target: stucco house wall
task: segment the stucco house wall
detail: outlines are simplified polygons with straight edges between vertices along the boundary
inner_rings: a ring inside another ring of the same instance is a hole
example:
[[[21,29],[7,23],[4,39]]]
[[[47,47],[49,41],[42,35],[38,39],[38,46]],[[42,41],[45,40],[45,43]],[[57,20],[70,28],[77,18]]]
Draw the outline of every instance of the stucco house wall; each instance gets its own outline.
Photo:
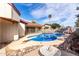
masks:
[[[20,22],[19,15],[12,5],[11,5],[7,3],[0,3],[0,43],[13,41],[14,40],[18,40],[19,39],[19,35],[18,22]],[[3,17],[3,18],[2,19],[2,17]],[[15,21],[15,22],[14,23],[14,21]]]
[[[6,3],[0,3],[0,17],[5,17],[13,19],[17,21],[20,21],[19,18],[20,20],[19,15],[16,11],[10,4]]]
[[[6,3],[0,3],[0,17],[4,17],[11,18],[12,15],[11,10],[12,7],[8,4]]]
[[[25,36],[25,24],[21,23],[18,24],[19,30],[19,37],[21,37]]]
[[[19,21],[20,21],[20,17],[19,16],[13,8],[12,9],[12,19]]]
[[[1,32],[2,34],[1,27],[1,18],[0,20],[0,43],[2,38]]]
[[[35,28],[35,32],[40,32],[41,30],[41,28]]]
[[[1,32],[1,36],[0,34],[1,38],[0,41],[1,43],[6,42],[10,42],[14,40],[18,40],[19,37],[18,32],[18,23],[9,21],[2,19],[1,20],[1,24],[0,22],[1,28],[0,27]]]

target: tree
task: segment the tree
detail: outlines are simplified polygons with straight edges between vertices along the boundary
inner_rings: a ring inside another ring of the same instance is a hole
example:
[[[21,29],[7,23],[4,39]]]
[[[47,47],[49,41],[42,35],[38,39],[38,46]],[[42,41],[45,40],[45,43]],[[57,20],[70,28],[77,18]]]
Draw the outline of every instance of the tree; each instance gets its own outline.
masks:
[[[75,15],[77,16],[77,21],[74,23],[76,23],[76,27],[79,27],[79,14]],[[79,11],[79,7],[77,7],[76,10]]]
[[[47,25],[51,26],[52,25],[47,23],[43,25]]]
[[[79,19],[79,15],[77,15],[77,19],[78,19],[75,23],[76,23],[76,27],[79,27]]]
[[[76,27],[79,27],[79,18],[76,22]]]
[[[36,21],[34,20],[32,20],[32,23],[36,23]]]
[[[54,23],[52,25],[51,23],[51,27],[54,29],[59,28],[62,26],[60,24]]]
[[[48,16],[50,24],[52,22],[50,21],[52,17],[52,15],[50,14]]]
[[[51,18],[53,16],[50,14],[49,13],[48,18]]]

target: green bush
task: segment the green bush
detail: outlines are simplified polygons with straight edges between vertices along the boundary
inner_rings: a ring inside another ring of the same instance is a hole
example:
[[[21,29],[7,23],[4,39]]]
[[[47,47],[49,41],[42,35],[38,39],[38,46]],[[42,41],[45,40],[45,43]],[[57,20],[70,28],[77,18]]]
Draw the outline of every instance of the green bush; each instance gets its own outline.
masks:
[[[54,23],[52,25],[51,23],[51,27],[54,29],[62,27],[59,25],[61,24]]]

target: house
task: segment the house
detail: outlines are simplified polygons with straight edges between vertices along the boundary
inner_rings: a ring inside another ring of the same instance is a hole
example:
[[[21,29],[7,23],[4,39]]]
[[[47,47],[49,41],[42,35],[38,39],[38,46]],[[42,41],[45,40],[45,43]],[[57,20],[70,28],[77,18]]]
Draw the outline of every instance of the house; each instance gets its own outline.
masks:
[[[14,5],[15,4],[9,3],[0,3],[0,43],[10,42],[14,40],[18,40],[19,39],[19,35],[18,30],[19,32],[18,26],[19,21],[20,23],[19,15],[20,17],[20,12],[18,11]]]
[[[53,33],[54,31],[50,25],[49,24],[45,24],[41,27],[43,28],[41,29],[43,33]]]
[[[22,37],[26,35],[26,34],[39,32],[41,29],[42,25],[35,23],[28,22],[24,20],[20,19],[20,13],[17,9],[13,3],[0,3],[0,43],[4,43],[8,42],[6,43],[13,41],[13,40],[17,40]]]
[[[36,33],[40,31],[42,27],[42,25],[40,24],[29,22],[28,21],[24,19],[20,19],[19,28],[19,33],[20,37],[24,37],[22,36],[32,33]]]
[[[19,31],[19,36],[20,38],[25,36],[26,34],[25,35],[26,27],[26,26],[28,22],[22,19],[20,19],[20,23],[18,25],[19,29],[18,27]]]
[[[40,24],[29,22],[26,24],[26,34],[35,33],[40,32],[42,27],[42,25]]]

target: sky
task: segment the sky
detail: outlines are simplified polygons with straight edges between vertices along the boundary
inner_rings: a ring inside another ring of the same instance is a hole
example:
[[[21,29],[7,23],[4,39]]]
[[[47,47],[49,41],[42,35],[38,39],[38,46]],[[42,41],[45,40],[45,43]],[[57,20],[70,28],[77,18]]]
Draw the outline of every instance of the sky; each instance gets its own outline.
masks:
[[[38,23],[40,24],[53,23],[57,23],[61,25],[62,26],[75,26],[75,23],[77,19],[76,15],[79,13],[79,11],[75,9],[77,8],[75,7],[79,6],[79,4],[77,3],[16,3],[14,4],[16,7],[20,12],[21,13],[20,17],[25,20],[30,21],[34,20]],[[48,16],[50,14],[53,16],[50,18],[50,22]]]

